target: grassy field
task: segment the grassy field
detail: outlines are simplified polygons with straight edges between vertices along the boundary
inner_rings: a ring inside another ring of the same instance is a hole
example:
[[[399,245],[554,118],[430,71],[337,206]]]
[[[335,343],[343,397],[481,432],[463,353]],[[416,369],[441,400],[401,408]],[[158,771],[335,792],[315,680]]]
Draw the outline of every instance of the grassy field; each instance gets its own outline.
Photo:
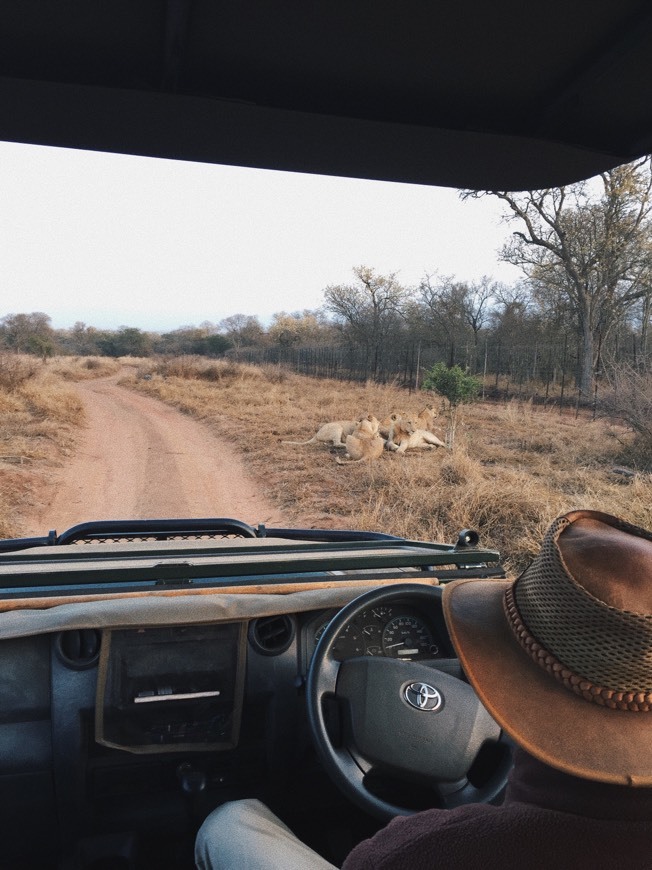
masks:
[[[293,525],[377,530],[419,539],[453,542],[461,528],[477,528],[483,544],[500,550],[511,571],[520,569],[537,549],[543,533],[554,516],[578,506],[604,510],[652,528],[652,480],[649,474],[620,475],[613,470],[631,462],[630,433],[614,423],[532,406],[529,402],[483,403],[464,407],[453,450],[438,449],[399,456],[387,452],[375,463],[339,466],[335,457],[343,453],[325,445],[289,446],[281,441],[309,439],[323,422],[371,413],[381,418],[393,411],[417,412],[435,397],[427,393],[411,394],[392,386],[352,384],[301,377],[275,367],[263,368],[227,362],[185,358],[170,361],[132,360],[124,385],[154,396],[205,422],[220,437],[237,447],[267,497],[275,499]],[[60,358],[44,364],[27,357],[0,354],[0,537],[15,535],[20,509],[49,475],[74,449],[84,415],[73,382],[115,374],[123,366],[119,360]],[[434,429],[444,437],[448,419],[443,411]]]
[[[478,529],[483,545],[499,549],[511,571],[520,569],[538,548],[543,533],[554,517],[577,506],[611,512],[643,526],[652,527],[652,484],[649,475],[640,472],[629,478],[613,471],[627,461],[630,434],[611,422],[534,407],[528,403],[478,404],[464,407],[453,451],[439,449],[400,456],[386,452],[376,463],[342,467],[335,462],[341,451],[318,444],[297,447],[281,444],[282,440],[306,440],[324,421],[350,418],[371,412],[380,418],[395,410],[417,412],[434,397],[428,393],[411,394],[392,386],[360,385],[297,376],[279,369],[186,358],[164,362],[143,361],[125,385],[172,404],[209,425],[217,435],[238,447],[267,495],[275,499],[293,523],[315,527],[377,530],[419,539],[453,542],[462,528]],[[448,422],[442,412],[436,432],[443,437]]]
[[[17,533],[17,521],[21,508],[47,477],[50,469],[61,464],[74,448],[77,434],[84,421],[83,408],[71,382],[112,374],[120,369],[119,364],[109,360],[63,358],[51,360],[46,365],[32,357],[11,354],[0,354],[0,537],[8,537]]]

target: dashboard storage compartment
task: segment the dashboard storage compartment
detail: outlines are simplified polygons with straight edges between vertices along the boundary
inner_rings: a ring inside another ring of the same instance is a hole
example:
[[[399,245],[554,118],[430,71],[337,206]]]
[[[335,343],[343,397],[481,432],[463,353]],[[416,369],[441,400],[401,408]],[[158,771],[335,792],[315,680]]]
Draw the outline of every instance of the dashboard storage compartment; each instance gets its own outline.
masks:
[[[244,622],[205,626],[155,627],[104,631],[98,676],[95,729],[96,741],[102,745],[138,753],[231,749],[237,746],[243,699],[246,628]]]

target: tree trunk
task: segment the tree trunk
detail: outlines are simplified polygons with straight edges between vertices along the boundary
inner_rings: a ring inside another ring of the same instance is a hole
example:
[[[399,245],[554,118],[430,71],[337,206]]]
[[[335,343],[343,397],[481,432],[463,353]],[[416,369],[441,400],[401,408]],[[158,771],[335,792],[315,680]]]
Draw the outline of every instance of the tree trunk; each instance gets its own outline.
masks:
[[[579,374],[578,387],[581,398],[588,398],[591,394],[593,379],[593,358],[594,346],[593,335],[588,317],[583,317],[580,324],[582,333],[581,335],[580,356],[578,363]]]
[[[642,307],[641,330],[641,350],[643,358],[643,363],[644,367],[647,367],[648,342],[648,335],[650,319],[650,312],[652,297],[648,292],[644,298]]]

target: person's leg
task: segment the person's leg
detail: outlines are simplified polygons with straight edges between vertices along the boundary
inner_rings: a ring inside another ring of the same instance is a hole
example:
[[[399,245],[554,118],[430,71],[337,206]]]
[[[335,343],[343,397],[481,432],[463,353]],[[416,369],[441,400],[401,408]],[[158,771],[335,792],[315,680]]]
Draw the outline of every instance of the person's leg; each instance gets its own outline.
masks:
[[[291,830],[262,803],[254,798],[224,804],[216,809],[206,818],[197,835],[195,846],[195,861],[199,870],[304,870],[336,870],[335,865],[331,864],[295,837]]]

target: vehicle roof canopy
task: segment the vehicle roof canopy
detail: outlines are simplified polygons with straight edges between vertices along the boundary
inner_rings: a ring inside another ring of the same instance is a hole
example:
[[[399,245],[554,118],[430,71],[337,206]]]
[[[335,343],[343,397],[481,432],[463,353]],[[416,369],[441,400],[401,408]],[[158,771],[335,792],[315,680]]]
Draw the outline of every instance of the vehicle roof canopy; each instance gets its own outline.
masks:
[[[27,0],[0,6],[0,138],[12,141],[266,168],[482,189],[511,190],[557,186],[592,175],[652,151],[652,117],[648,94],[652,73],[652,6],[642,0],[595,0],[591,3],[458,0],[454,3],[372,0],[345,3],[332,0],[242,0],[236,4],[206,0],[60,0]]]

